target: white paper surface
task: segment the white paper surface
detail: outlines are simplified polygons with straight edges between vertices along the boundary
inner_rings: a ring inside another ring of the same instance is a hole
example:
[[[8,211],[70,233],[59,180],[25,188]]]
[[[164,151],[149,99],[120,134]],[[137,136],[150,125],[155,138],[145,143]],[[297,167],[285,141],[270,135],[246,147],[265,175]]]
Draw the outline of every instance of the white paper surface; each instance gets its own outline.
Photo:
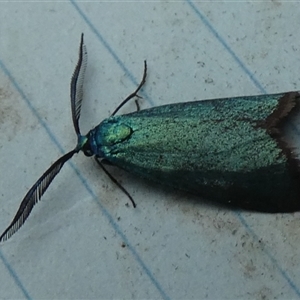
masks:
[[[299,3],[276,1],[268,2],[153,2],[79,2],[41,1],[36,2],[0,2],[0,9],[0,208],[0,227],[3,231],[12,219],[24,195],[41,174],[64,152],[73,149],[77,140],[72,126],[69,98],[69,82],[77,60],[80,35],[84,31],[88,54],[88,64],[81,124],[81,132],[86,132],[109,115],[120,102],[134,90],[142,75],[144,58],[148,63],[148,78],[143,93],[142,108],[169,103],[214,98],[300,90],[300,75]],[[93,161],[81,153],[65,166],[25,224],[11,239],[0,245],[0,299],[294,299],[300,297],[299,234],[300,221],[298,213],[273,215],[244,212],[239,213],[202,203],[200,199],[176,192],[165,191],[118,170],[112,171],[136,200],[137,208],[133,209],[125,195],[105,176]],[[124,108],[123,112],[136,109],[133,102]]]

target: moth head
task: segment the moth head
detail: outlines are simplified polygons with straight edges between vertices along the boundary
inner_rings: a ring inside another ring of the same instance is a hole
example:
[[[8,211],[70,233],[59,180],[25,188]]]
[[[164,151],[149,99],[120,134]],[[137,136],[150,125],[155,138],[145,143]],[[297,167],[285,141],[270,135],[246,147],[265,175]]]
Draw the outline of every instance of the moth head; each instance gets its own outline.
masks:
[[[91,145],[90,141],[91,137],[89,132],[88,135],[84,136],[78,136],[78,142],[76,148],[79,152],[81,149],[85,155],[89,157],[94,155],[94,153],[92,149],[91,150]]]

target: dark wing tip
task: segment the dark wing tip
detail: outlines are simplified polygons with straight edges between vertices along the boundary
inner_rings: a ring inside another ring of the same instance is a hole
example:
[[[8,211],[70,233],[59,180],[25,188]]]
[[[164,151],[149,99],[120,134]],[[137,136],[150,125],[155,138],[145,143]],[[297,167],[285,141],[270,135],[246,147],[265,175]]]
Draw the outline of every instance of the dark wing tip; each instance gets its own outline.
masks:
[[[300,96],[298,92],[289,92],[285,94],[278,100],[278,104],[276,108],[266,119],[264,127],[270,131],[272,131],[272,129],[277,127],[291,112],[296,106],[298,100]]]

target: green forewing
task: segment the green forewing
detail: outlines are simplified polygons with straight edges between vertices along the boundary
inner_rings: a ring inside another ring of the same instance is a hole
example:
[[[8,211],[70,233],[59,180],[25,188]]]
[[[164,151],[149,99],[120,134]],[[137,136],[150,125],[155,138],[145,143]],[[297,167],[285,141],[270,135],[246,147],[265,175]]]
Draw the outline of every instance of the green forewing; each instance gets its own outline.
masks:
[[[125,115],[108,118],[100,124],[97,133],[102,145],[101,150],[104,154],[104,158],[115,165],[139,176],[219,202],[230,203],[245,208],[265,211],[290,210],[292,206],[298,204],[298,182],[290,170],[290,150],[283,149],[279,126],[281,121],[293,108],[295,99],[298,94],[294,93],[284,94],[268,95],[190,102],[161,106]],[[286,198],[291,199],[291,204],[287,206]]]

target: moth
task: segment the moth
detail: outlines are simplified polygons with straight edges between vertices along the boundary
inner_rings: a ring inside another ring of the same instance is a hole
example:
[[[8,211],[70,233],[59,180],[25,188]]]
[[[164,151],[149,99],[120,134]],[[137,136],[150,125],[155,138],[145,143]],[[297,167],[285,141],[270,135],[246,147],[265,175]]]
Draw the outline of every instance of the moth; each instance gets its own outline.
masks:
[[[0,241],[6,240],[22,226],[30,214],[34,206],[38,202],[62,167],[75,154],[81,151],[87,156],[94,156],[97,162],[108,175],[127,195],[135,206],[131,196],[109,173],[104,164],[116,166],[138,176],[172,188],[182,190],[212,201],[243,209],[265,212],[290,212],[299,210],[300,205],[299,162],[292,146],[285,138],[284,127],[298,106],[300,94],[297,92],[196,101],[159,106],[122,115],[116,115],[120,108],[131,99],[137,96],[146,79],[147,67],[145,60],[143,77],[137,89],[124,100],[115,110],[111,116],[84,135],[80,132],[79,121],[83,96],[83,83],[87,60],[87,53],[82,34],[79,50],[79,58],[71,80],[70,93],[73,125],[78,139],[76,147],[60,158],[38,179],[25,196],[13,220],[0,237]]]

